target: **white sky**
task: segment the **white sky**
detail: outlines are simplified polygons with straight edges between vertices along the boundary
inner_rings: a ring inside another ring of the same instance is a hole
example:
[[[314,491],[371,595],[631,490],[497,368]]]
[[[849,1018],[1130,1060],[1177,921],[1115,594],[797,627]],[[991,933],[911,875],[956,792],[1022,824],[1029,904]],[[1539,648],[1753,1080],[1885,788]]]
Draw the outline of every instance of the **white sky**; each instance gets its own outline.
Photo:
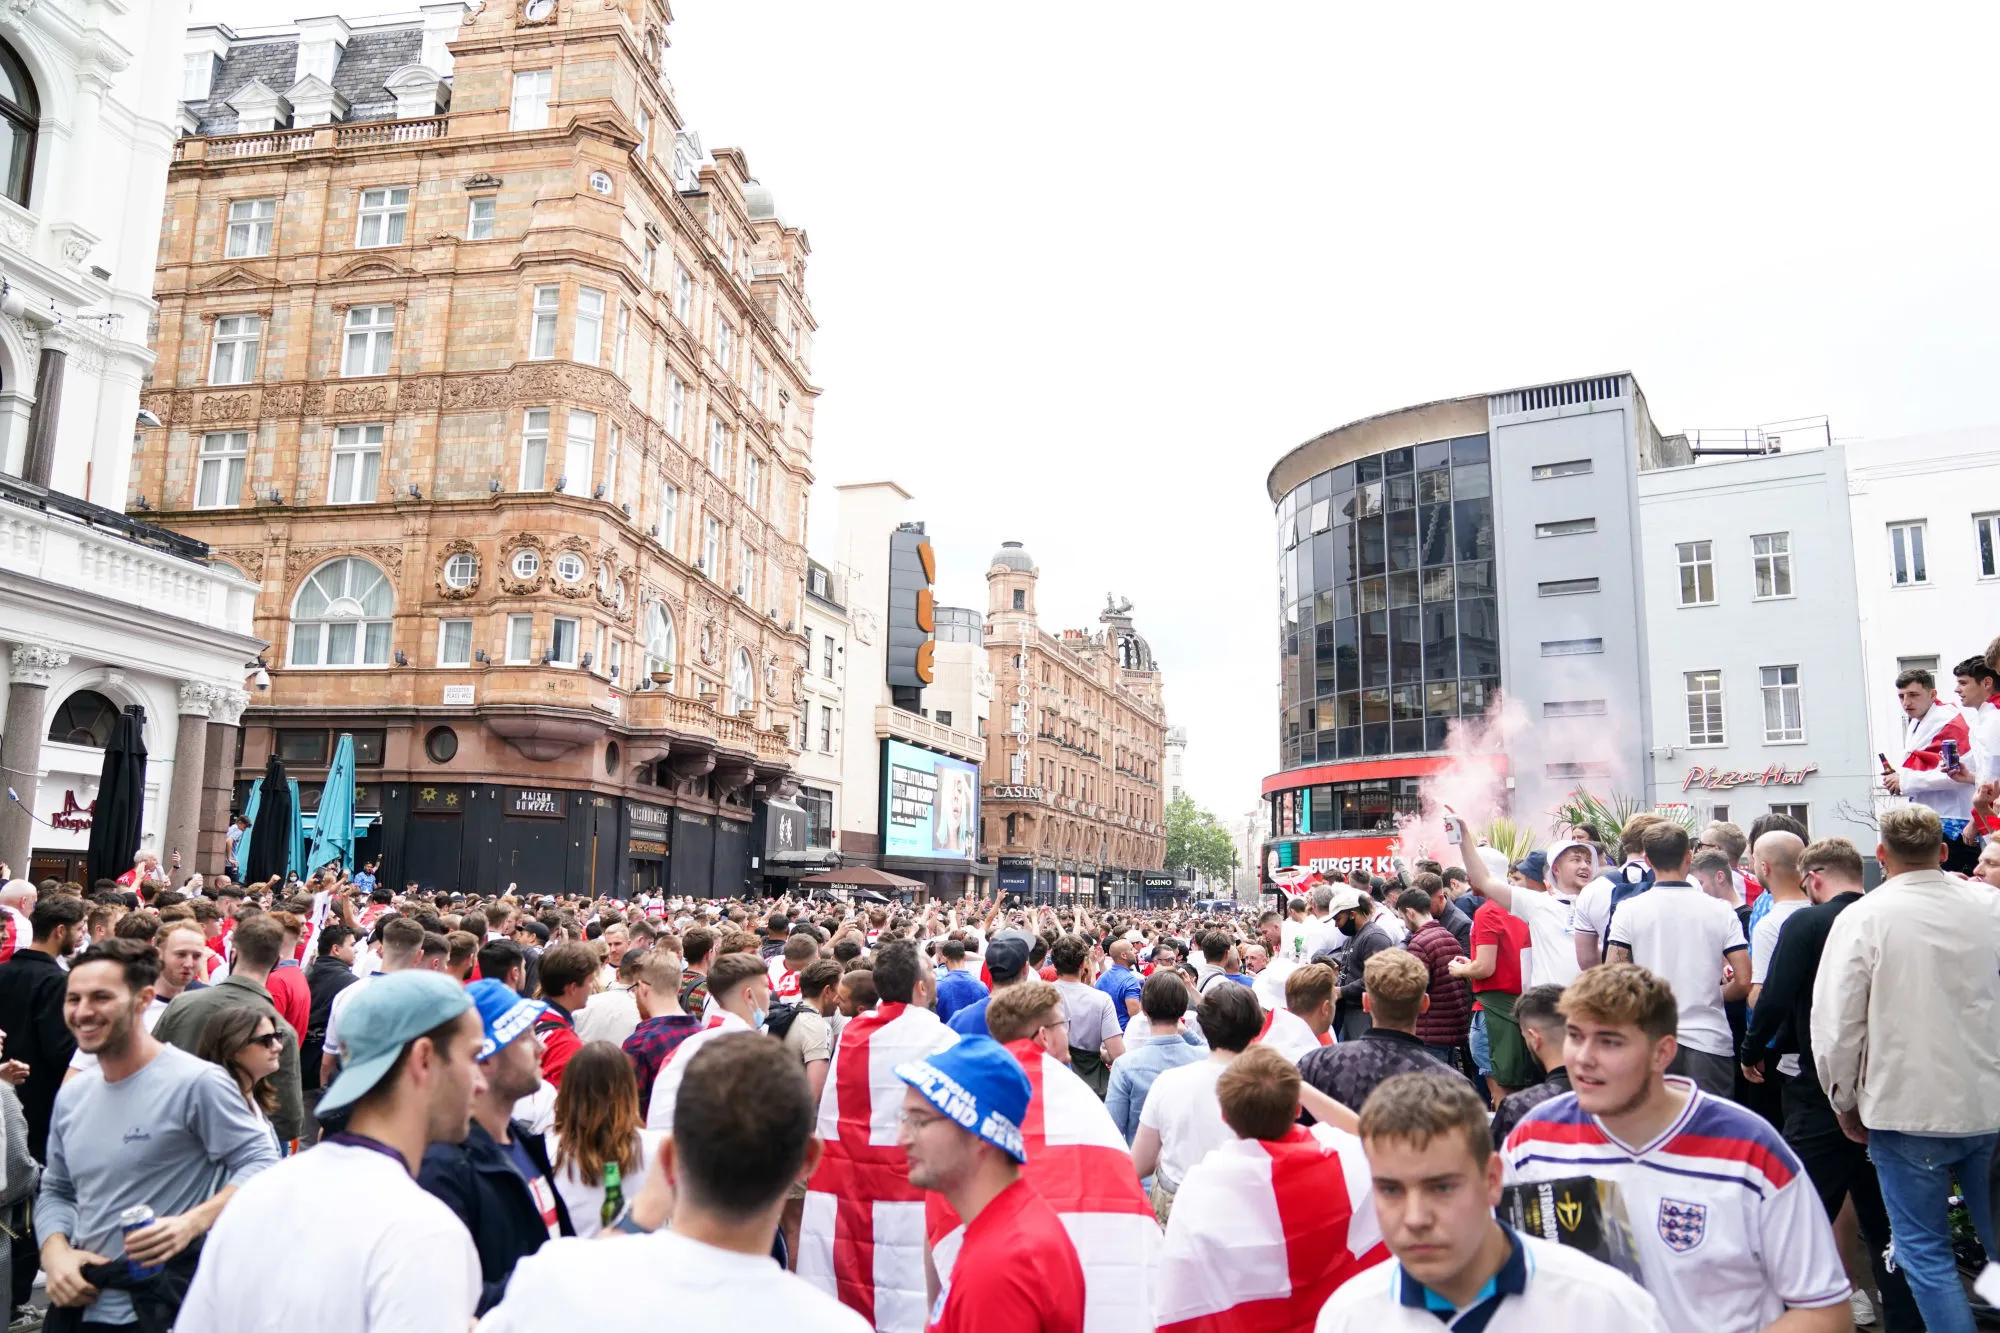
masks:
[[[831,544],[834,483],[892,477],[912,492],[941,557],[940,600],[985,609],[984,561],[1002,539],[1023,540],[1039,562],[1044,626],[1092,626],[1108,589],[1127,597],[1164,666],[1171,720],[1189,729],[1188,781],[1197,799],[1227,818],[1248,809],[1277,758],[1275,552],[1264,476],[1284,451],[1334,424],[1416,402],[1619,369],[1635,371],[1661,428],[1736,427],[1825,412],[1837,438],[1986,423],[2000,336],[1991,70],[2000,8],[1806,6],[1431,6],[1032,0],[1005,6],[872,0],[676,0],[670,69],[683,115],[709,148],[737,145],[814,247],[808,284],[819,320],[814,549]],[[193,21],[276,22],[270,0],[195,0]]]

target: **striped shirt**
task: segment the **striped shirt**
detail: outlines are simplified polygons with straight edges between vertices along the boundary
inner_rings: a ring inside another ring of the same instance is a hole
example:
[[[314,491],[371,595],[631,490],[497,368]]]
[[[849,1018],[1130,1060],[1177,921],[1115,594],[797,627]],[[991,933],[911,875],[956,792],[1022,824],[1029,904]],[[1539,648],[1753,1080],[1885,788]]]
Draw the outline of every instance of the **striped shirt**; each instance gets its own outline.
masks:
[[[1766,1121],[1735,1104],[1701,1092],[1687,1079],[1669,1076],[1667,1085],[1688,1099],[1674,1121],[1648,1145],[1628,1146],[1615,1139],[1567,1092],[1538,1106],[1511,1131],[1504,1148],[1509,1183],[1590,1177],[1617,1184],[1645,1282],[1675,1333],[1757,1333],[1793,1307],[1822,1308],[1847,1301],[1850,1289],[1824,1210],[1798,1158]]]

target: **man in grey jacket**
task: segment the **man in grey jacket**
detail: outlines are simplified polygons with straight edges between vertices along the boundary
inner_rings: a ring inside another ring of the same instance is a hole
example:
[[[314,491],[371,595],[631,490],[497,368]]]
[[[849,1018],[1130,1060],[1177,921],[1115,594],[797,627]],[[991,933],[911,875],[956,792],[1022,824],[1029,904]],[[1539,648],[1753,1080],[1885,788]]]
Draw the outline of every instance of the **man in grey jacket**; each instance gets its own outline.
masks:
[[[278,1095],[278,1108],[271,1121],[279,1139],[287,1143],[302,1136],[304,1120],[297,1033],[279,1014],[265,984],[278,959],[283,940],[281,926],[268,916],[255,916],[240,923],[232,933],[233,961],[231,973],[221,982],[198,990],[183,991],[159,1018],[152,1034],[158,1039],[193,1054],[212,1015],[226,1008],[250,1006],[271,1017],[282,1040],[279,1069],[272,1081]]]

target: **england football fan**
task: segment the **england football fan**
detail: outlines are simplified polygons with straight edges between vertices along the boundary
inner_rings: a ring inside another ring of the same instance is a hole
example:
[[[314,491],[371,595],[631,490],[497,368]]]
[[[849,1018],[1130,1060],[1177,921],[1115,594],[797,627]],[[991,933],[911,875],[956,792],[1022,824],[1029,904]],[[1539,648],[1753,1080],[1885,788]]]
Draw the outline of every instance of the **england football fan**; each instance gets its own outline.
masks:
[[[1526,985],[1565,985],[1580,972],[1572,927],[1572,901],[1588,886],[1597,870],[1595,854],[1590,844],[1573,840],[1551,843],[1544,851],[1546,884],[1514,886],[1496,880],[1478,855],[1467,858],[1467,873],[1472,889],[1528,924],[1531,938]],[[1458,829],[1462,846],[1474,846],[1472,832],[1461,818],[1446,816]]]
[[[80,1049],[98,1057],[98,1067],[67,1081],[56,1096],[34,1222],[51,1305],[72,1308],[89,1306],[86,1322],[114,1327],[137,1324],[139,1309],[170,1324],[192,1278],[199,1248],[190,1251],[221,1215],[240,1185],[277,1162],[277,1147],[266,1124],[227,1074],[218,1067],[156,1040],[141,1023],[158,969],[158,952],[140,941],[109,939],[81,953],[67,975],[64,1016]],[[149,1225],[127,1232],[120,1214],[141,1203],[153,1211]]]
[[[1492,1118],[1491,1131],[1496,1148],[1502,1146],[1515,1125],[1533,1108],[1555,1096],[1572,1090],[1564,1060],[1566,1023],[1560,1011],[1561,987],[1539,986],[1522,993],[1515,1010],[1520,1032],[1534,1060],[1546,1071],[1542,1080],[1503,1099]]]
[[[1243,1333],[1306,1328],[1337,1286],[1386,1256],[1372,1202],[1366,1161],[1357,1137],[1324,1124],[1299,1127],[1301,1079],[1292,1063],[1270,1047],[1254,1047],[1228,1066],[1216,1085],[1223,1119],[1237,1138],[1208,1154],[1184,1179],[1166,1234],[1165,1257],[1153,1310],[1161,1333]]]
[[[1655,876],[1643,853],[1643,839],[1646,829],[1665,820],[1662,816],[1645,810],[1629,817],[1619,832],[1618,863],[1604,868],[1577,897],[1572,909],[1573,939],[1580,969],[1586,970],[1603,962],[1602,946],[1612,912],[1613,896],[1628,897],[1649,887]]]
[[[442,976],[411,969],[362,986],[345,1012],[344,1066],[320,1102],[328,1114],[343,1113],[347,1128],[245,1183],[208,1236],[181,1316],[182,1326],[211,1333],[283,1333],[287,1330],[336,1329],[358,1333],[435,1333],[468,1327],[481,1289],[479,1260],[468,1232],[447,1207],[415,1183],[415,1170],[428,1144],[457,1142],[467,1133],[474,1094],[483,1081],[476,1060],[482,1032],[465,988]],[[313,1257],[272,1281],[273,1255]]]
[[[546,1009],[536,1021],[536,1032],[542,1047],[542,1078],[559,1089],[563,1067],[582,1043],[575,1028],[575,1015],[587,1004],[600,971],[595,952],[586,944],[572,941],[556,945],[545,951],[540,963],[541,988]]]
[[[1140,1113],[1140,1128],[1131,1146],[1137,1178],[1153,1177],[1152,1203],[1163,1226],[1169,1218],[1180,1182],[1197,1161],[1233,1137],[1221,1116],[1214,1088],[1225,1067],[1253,1043],[1262,1027],[1262,1012],[1255,997],[1246,989],[1232,983],[1218,986],[1200,1002],[1196,1013],[1210,1049],[1207,1059],[1161,1073],[1153,1083]]]
[[[1134,1174],[1129,1150],[1106,1109],[1067,1064],[1068,1036],[1062,998],[1056,986],[1037,979],[1000,991],[987,1012],[991,1035],[1019,1062],[1029,1081],[1031,1096],[1021,1124],[1026,1157],[1025,1180],[1057,1214],[1074,1241],[1085,1279],[1084,1333],[1152,1333],[1150,1313],[1159,1271],[1161,1236],[1152,1209]],[[957,1271],[963,1234],[958,1213],[933,1199],[928,1223],[934,1268],[943,1283]]]
[[[813,1136],[813,1108],[798,1061],[773,1038],[735,1028],[696,1051],[678,1093],[674,1126],[649,1173],[674,1182],[668,1218],[642,1216],[635,1198],[615,1230],[632,1233],[553,1241],[518,1266],[504,1301],[481,1322],[481,1333],[545,1333],[558,1328],[624,1328],[644,1325],[647,1312],[657,1312],[677,1327],[823,1330],[827,1333],[868,1333],[868,1323],[771,1261],[771,1247],[789,1182],[813,1168],[820,1149]],[[743,956],[769,981],[755,952]]]
[[[2000,1012],[2000,897],[1984,886],[1940,872],[1944,833],[1937,812],[1919,804],[1884,811],[1876,855],[1888,878],[1831,923],[1813,990],[1811,1040],[1821,1084],[1847,1136],[1868,1144],[1890,1220],[1895,1251],[1930,1333],[1968,1333],[1974,1327],[1954,1261],[1948,1203],[1954,1176],[1989,1257],[1994,1251],[1988,1169],[2000,1132],[2000,1030],[1990,1018]]]
[[[1332,917],[1337,933],[1345,939],[1336,949],[1340,974],[1336,1023],[1340,1040],[1351,1041],[1368,1031],[1371,1020],[1363,999],[1363,977],[1367,962],[1378,954],[1395,946],[1394,936],[1373,916],[1374,902],[1353,888],[1335,890],[1331,901]]]
[[[1346,1107],[1359,1107],[1382,1080],[1399,1073],[1447,1068],[1416,1035],[1418,1022],[1428,1006],[1430,974],[1423,961],[1405,949],[1389,949],[1369,959],[1363,977],[1363,1001],[1373,1025],[1355,1039],[1308,1053],[1298,1064],[1306,1083]]]
[[[1574,1090],[1546,1101],[1517,1124],[1504,1147],[1510,1179],[1529,1182],[1588,1176],[1618,1184],[1644,1279],[1674,1333],[1757,1333],[1777,1324],[1788,1333],[1842,1333],[1851,1328],[1848,1283],[1825,1215],[1797,1156],[1762,1118],[1668,1071],[1675,1055],[1679,1006],[1668,983],[1642,967],[1614,961],[1586,973],[1565,990],[1561,1007],[1567,1022],[1565,1062]],[[1664,876],[1683,859],[1648,854]],[[1611,926],[1615,938],[1627,912],[1622,908]],[[1657,886],[1639,901],[1661,897]]]
[[[1266,1011],[1258,1042],[1275,1050],[1294,1063],[1320,1048],[1334,1044],[1332,1023],[1337,987],[1337,975],[1329,965],[1318,963],[1304,966],[1293,971],[1285,981],[1285,1006]]]
[[[1894,773],[1882,779],[1887,791],[1933,811],[1945,822],[1944,833],[1948,843],[1945,869],[1969,871],[1977,855],[1958,838],[1970,818],[1975,776],[1971,767],[1973,740],[1967,718],[1960,709],[1937,699],[1934,678],[1928,670],[1914,667],[1899,674],[1895,681],[1904,717],[1901,730],[1902,753]],[[1949,742],[1959,757],[1956,769],[1946,765],[1943,747]]]
[[[1472,995],[1467,981],[1452,974],[1450,964],[1465,954],[1457,939],[1431,916],[1433,896],[1419,887],[1406,890],[1396,897],[1396,907],[1409,933],[1403,947],[1424,962],[1431,976],[1427,992],[1429,1003],[1417,1024],[1417,1036],[1440,1061],[1451,1065],[1466,1044],[1472,1009]]]
[[[903,1085],[894,1077],[894,1067],[944,1049],[960,1038],[927,1007],[935,985],[913,942],[899,939],[876,946],[872,976],[879,1002],[844,1025],[819,1104],[818,1132],[825,1150],[811,1177],[802,1226],[798,1274],[851,1308],[883,1333],[913,1333],[924,1328],[928,1304],[923,1263],[925,1236],[922,1188],[911,1185],[907,1161],[898,1141]],[[1019,954],[1021,968],[1027,967],[1025,946]]]
[[[718,1012],[699,1031],[682,1041],[656,1079],[647,1112],[646,1128],[671,1131],[679,1087],[686,1074],[688,1062],[704,1044],[730,1032],[756,1031],[761,1027],[770,1006],[769,978],[765,961],[752,952],[736,952],[713,959],[707,974],[710,998]]]
[[[1360,1135],[1368,1162],[1377,1222],[1394,1261],[1379,1264],[1343,1284],[1321,1308],[1315,1333],[1435,1333],[1445,1328],[1475,1333],[1669,1333],[1658,1302],[1627,1276],[1575,1249],[1515,1232],[1493,1216],[1502,1191],[1503,1164],[1489,1140],[1484,1109],[1464,1079],[1443,1071],[1400,1075],[1381,1084],[1361,1112]]]
[[[544,1136],[513,1116],[514,1105],[540,1088],[542,1052],[534,1028],[545,1007],[542,1002],[523,999],[497,979],[483,979],[466,988],[477,1009],[484,1036],[478,1056],[484,1080],[474,1100],[472,1125],[461,1142],[433,1144],[425,1152],[418,1183],[449,1206],[471,1233],[480,1257],[483,1285],[478,1307],[482,1314],[499,1301],[518,1262],[552,1238],[576,1234],[558,1191]]]
[[[1152,1085],[1164,1071],[1201,1060],[1206,1050],[1185,1040],[1181,1027],[1187,1009],[1189,992],[1184,980],[1172,973],[1162,973],[1146,979],[1141,989],[1142,1014],[1148,1026],[1147,1034],[1132,1040],[1126,1054],[1113,1066],[1105,1105],[1129,1145],[1139,1132],[1141,1112]]]
[[[1627,900],[1612,916],[1606,953],[1608,961],[1637,963],[1665,982],[1679,1003],[1673,1073],[1688,1076],[1713,1096],[1726,1097],[1734,1090],[1736,1074],[1735,1045],[1725,1006],[1748,995],[1750,962],[1740,922],[1733,908],[1698,889],[1686,878],[1691,849],[1685,830],[1664,822],[1646,831],[1643,847],[1657,878],[1647,893]]]
[[[1023,1175],[1026,1152],[1022,1131],[1031,1098],[1030,1080],[1013,1054],[991,1039],[971,1037],[931,1056],[895,1066],[895,1076],[907,1085],[898,1140],[907,1158],[911,1186],[938,1192],[966,1224],[949,1278],[941,1278],[928,1329],[938,1333],[1084,1333],[1086,1300],[1085,1276],[1077,1252],[1057,1212]]]

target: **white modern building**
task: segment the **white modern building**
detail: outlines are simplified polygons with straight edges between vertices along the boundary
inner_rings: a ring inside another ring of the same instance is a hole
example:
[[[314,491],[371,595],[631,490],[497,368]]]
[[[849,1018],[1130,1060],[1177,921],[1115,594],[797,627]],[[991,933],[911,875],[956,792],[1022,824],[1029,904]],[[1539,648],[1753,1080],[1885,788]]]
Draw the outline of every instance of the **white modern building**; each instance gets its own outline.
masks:
[[[1950,673],[1957,662],[1982,653],[2000,629],[2000,427],[1986,427],[1849,444],[1848,469],[1867,716],[1873,735],[1871,750],[1897,756],[1902,722],[1893,680],[1904,668],[1931,669],[1947,702],[1956,698]]]
[[[246,671],[263,646],[249,634],[254,585],[207,560],[207,547],[125,517],[127,505],[145,505],[127,489],[142,386],[154,360],[147,346],[159,225],[178,111],[183,12],[173,5],[14,2],[0,6],[0,645],[6,648],[4,734],[0,755],[8,796],[0,801],[0,857],[14,873],[79,879],[104,743],[120,709],[141,706],[149,759],[144,844],[189,869],[217,870]]]
[[[1855,540],[1849,524],[1847,450],[1828,445],[1823,423],[1816,429],[1741,433],[1712,453],[1706,436],[1690,436],[1692,462],[1639,474],[1639,529],[1643,541],[1652,741],[1649,799],[1656,805],[1687,804],[1698,821],[1724,820],[1748,829],[1760,815],[1776,811],[1801,820],[1814,836],[1843,835],[1872,852],[1871,810],[1876,768],[1868,724],[1855,579]]]

